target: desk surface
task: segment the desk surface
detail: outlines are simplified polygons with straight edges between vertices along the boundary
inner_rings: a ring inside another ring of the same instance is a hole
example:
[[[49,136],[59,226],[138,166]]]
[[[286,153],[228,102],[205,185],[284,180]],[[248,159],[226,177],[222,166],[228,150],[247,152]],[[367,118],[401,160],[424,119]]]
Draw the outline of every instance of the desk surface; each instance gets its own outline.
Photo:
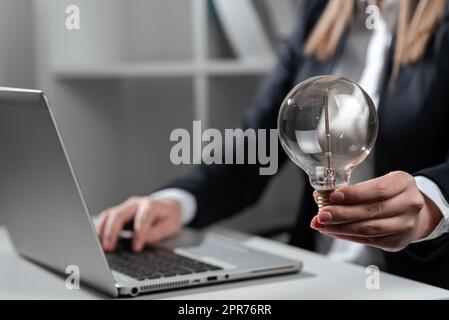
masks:
[[[299,274],[281,276],[179,290],[140,296],[132,299],[284,299],[449,299],[449,291],[384,273],[380,274],[380,289],[367,290],[365,283],[367,275],[364,268],[350,264],[331,261],[321,255],[258,237],[252,237],[246,241],[248,245],[257,249],[271,252],[293,259],[304,261],[304,270]],[[80,290],[66,290],[64,278],[40,267],[18,256],[14,251],[4,228],[0,227],[0,299],[96,299],[107,298],[103,294],[82,286]]]

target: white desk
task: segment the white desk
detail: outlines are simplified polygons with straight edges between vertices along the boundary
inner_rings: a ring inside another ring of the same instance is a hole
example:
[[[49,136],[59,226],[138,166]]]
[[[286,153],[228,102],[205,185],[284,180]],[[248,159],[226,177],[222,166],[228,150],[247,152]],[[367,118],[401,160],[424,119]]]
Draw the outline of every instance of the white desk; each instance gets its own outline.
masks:
[[[305,299],[449,299],[449,291],[384,273],[380,277],[380,290],[369,290],[364,286],[367,275],[364,268],[348,264],[333,262],[320,255],[255,236],[247,241],[249,245],[258,249],[273,252],[294,259],[298,259],[304,261],[304,270],[299,274],[273,277],[225,284],[221,284],[140,296],[134,299]],[[103,294],[82,286],[80,290],[66,290],[65,285],[65,279],[30,262],[20,257],[14,252],[4,228],[0,227],[0,299],[95,299],[106,298]]]

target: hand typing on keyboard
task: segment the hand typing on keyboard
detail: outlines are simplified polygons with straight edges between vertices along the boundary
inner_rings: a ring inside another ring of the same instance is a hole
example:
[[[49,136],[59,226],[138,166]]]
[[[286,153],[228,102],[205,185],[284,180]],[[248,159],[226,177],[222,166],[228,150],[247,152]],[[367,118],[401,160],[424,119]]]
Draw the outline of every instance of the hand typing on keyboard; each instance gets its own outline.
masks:
[[[154,199],[149,196],[144,197],[132,197],[120,204],[103,211],[95,222],[95,226],[104,250],[108,251],[112,251],[116,249],[119,235],[127,223],[132,222],[134,232],[132,246],[132,251],[141,251],[146,244],[154,243],[171,236],[177,233],[181,227],[181,206],[177,201],[170,199]]]

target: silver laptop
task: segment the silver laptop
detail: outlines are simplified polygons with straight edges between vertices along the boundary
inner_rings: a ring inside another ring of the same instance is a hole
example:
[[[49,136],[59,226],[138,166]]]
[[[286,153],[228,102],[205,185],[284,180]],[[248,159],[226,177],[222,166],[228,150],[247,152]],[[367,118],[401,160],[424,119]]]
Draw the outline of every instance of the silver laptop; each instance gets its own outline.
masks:
[[[0,212],[16,250],[23,256],[41,265],[63,274],[70,265],[78,267],[81,282],[113,296],[124,295],[134,296],[142,293],[265,276],[297,272],[301,269],[302,263],[252,249],[244,244],[245,235],[221,230],[198,232],[186,229],[177,236],[154,246],[148,246],[142,253],[134,253],[129,250],[130,240],[125,231],[116,252],[104,254],[94,228],[93,223],[57,127],[47,98],[42,91],[0,87]]]

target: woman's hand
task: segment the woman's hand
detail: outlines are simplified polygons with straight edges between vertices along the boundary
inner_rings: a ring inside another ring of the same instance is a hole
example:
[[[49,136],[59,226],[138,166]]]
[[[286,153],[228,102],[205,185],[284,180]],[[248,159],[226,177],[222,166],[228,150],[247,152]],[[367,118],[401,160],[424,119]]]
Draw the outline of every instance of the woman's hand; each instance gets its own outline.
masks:
[[[103,247],[107,251],[111,251],[116,248],[118,237],[120,232],[128,222],[133,220],[133,227],[134,233],[132,247],[134,251],[140,251],[147,244],[156,242],[173,235],[181,229],[181,206],[177,201],[170,199],[154,199],[149,196],[144,197],[132,197],[117,206],[108,209],[101,213],[95,223],[96,229]]]
[[[431,233],[442,219],[442,214],[433,202],[420,192],[412,176],[404,172],[396,171],[375,179],[369,180],[355,185],[339,188],[330,195],[331,205],[321,209],[311,222],[311,227],[331,237],[357,242],[380,248],[386,251],[398,251],[404,248],[410,243],[425,237]]]

